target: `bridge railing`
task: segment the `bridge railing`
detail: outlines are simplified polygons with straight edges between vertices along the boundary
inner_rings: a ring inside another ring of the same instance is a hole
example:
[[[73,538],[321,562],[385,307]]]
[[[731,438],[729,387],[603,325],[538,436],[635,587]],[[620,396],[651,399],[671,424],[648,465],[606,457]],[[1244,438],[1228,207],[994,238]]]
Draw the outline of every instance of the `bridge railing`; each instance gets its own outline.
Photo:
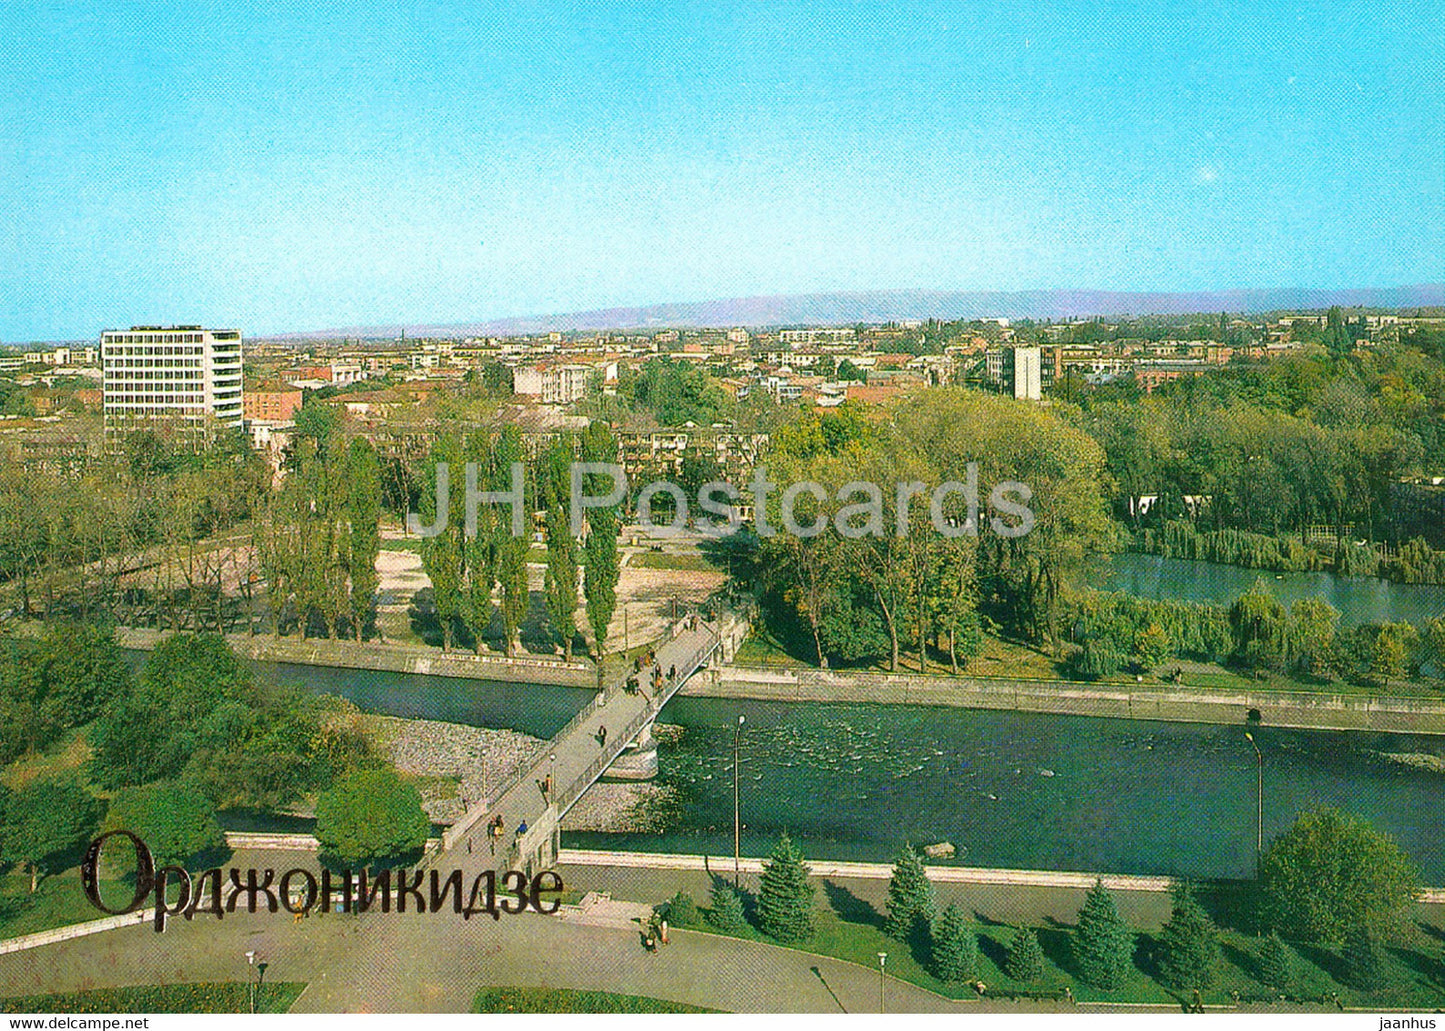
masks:
[[[666,690],[653,698],[652,702],[629,721],[622,731],[611,738],[614,743],[610,748],[604,747],[598,757],[559,794],[557,804],[559,814],[567,811],[581,795],[622,752],[645,726],[654,720],[661,709],[685,681],[699,669],[709,656],[721,644],[721,634],[711,627],[707,628],[713,639],[695,650]]]
[[[712,637],[711,641],[697,649],[689,658],[663,697],[658,698],[631,721],[621,734],[614,737],[614,749],[608,749],[559,795],[558,813],[565,812],[606,767],[610,765],[685,680],[697,670],[708,655],[720,645],[722,637],[719,631],[703,622]],[[521,765],[514,774],[495,791],[487,794],[486,804],[475,807],[444,834],[444,847],[451,848],[473,829],[484,813],[520,784],[536,768],[536,760],[529,760]],[[564,739],[583,723],[595,717],[597,711],[605,706],[605,692],[599,691],[551,740]],[[536,755],[545,755],[552,745],[549,740]]]

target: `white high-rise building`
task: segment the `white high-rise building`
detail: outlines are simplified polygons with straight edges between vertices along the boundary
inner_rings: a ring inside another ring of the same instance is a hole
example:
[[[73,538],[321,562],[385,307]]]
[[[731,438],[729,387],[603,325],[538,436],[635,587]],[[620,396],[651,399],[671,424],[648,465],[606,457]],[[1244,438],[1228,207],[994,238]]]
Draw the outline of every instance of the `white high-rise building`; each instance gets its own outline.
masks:
[[[165,423],[180,431],[202,431],[216,427],[239,427],[242,423],[242,336],[239,329],[208,329],[198,326],[132,326],[129,330],[105,330],[100,336],[105,427],[108,433],[121,433],[129,429]]]

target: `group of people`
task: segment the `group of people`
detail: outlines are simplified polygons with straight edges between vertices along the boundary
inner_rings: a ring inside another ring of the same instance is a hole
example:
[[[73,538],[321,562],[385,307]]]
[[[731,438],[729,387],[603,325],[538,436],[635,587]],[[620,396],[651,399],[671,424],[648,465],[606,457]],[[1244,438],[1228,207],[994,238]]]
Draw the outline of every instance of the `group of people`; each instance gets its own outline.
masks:
[[[667,920],[654,913],[650,918],[643,932],[643,944],[645,949],[650,952],[656,951],[658,944],[665,945],[669,944]]]

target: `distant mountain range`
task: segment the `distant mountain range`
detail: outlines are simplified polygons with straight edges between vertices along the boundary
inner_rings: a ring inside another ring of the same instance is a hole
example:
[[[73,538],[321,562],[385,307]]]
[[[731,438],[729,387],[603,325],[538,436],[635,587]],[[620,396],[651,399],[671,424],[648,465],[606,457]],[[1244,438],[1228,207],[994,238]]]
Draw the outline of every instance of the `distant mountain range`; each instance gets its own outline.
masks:
[[[1117,292],[1089,290],[977,291],[889,290],[738,298],[603,309],[571,313],[501,318],[449,324],[415,324],[342,328],[313,332],[268,334],[269,339],[366,337],[427,336],[507,336],[559,331],[723,327],[760,327],[870,323],[910,319],[1003,317],[1013,319],[1065,319],[1070,317],[1179,314],[1201,312],[1258,313],[1271,311],[1321,309],[1334,305],[1391,309],[1445,306],[1445,282],[1388,288],[1330,289],[1291,288],[1171,293]]]

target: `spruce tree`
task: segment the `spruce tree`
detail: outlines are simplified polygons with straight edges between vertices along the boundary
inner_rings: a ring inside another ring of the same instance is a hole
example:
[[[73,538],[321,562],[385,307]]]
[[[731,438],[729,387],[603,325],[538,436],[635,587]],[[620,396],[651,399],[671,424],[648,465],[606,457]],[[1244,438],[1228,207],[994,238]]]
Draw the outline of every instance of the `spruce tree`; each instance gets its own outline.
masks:
[[[734,933],[746,929],[748,925],[740,896],[734,887],[726,880],[716,879],[712,885],[707,921],[720,931]]]
[[[1101,988],[1115,988],[1123,984],[1131,964],[1134,944],[1132,932],[1119,915],[1111,894],[1100,879],[1089,892],[1079,915],[1073,941],[1074,956],[1079,975],[1084,981]]]
[[[885,933],[900,941],[912,941],[919,931],[927,928],[934,915],[935,909],[932,885],[927,876],[926,869],[918,853],[909,843],[905,843],[895,860],[888,892],[888,913],[884,927]]]
[[[813,934],[813,911],[815,888],[808,878],[808,870],[785,832],[763,869],[758,900],[758,920],[760,931],[781,942],[797,942]]]
[[[1259,980],[1267,986],[1282,992],[1288,992],[1293,983],[1293,959],[1291,951],[1277,932],[1272,932],[1263,942],[1258,953],[1258,968]]]
[[[958,982],[973,977],[977,966],[978,946],[976,937],[967,926],[962,913],[955,905],[949,904],[938,918],[932,921],[930,927],[930,955],[934,972],[939,979],[946,982]]]
[[[1367,991],[1379,989],[1385,985],[1387,978],[1386,958],[1383,949],[1374,933],[1365,925],[1351,930],[1346,937],[1343,952],[1345,982],[1358,989]]]
[[[1173,904],[1171,915],[1158,938],[1160,975],[1165,983],[1177,989],[1203,989],[1215,983],[1220,954],[1217,929],[1197,901],[1188,885],[1180,883],[1172,888]]]
[[[1012,979],[1019,982],[1033,982],[1039,980],[1044,974],[1044,956],[1036,934],[1031,928],[1023,927],[1016,932],[1005,957],[1004,966],[1005,973]]]

